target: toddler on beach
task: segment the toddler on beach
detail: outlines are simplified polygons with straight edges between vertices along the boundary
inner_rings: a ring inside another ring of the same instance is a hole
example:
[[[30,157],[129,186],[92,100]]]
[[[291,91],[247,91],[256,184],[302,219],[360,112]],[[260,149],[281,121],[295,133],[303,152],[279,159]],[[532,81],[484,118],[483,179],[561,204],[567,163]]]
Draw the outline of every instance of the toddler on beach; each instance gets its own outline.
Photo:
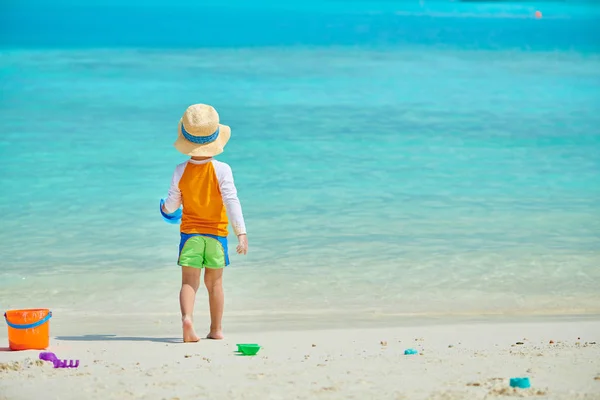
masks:
[[[174,145],[177,150],[192,158],[176,167],[167,198],[161,201],[160,208],[161,213],[166,220],[176,223],[180,220],[181,242],[180,240],[178,264],[182,270],[182,284],[180,292],[180,302],[184,342],[196,342],[201,339],[196,335],[193,324],[193,312],[196,293],[199,287],[201,273],[204,268],[204,282],[208,291],[211,323],[208,339],[223,339],[222,320],[224,305],[224,296],[222,284],[223,270],[229,263],[227,239],[229,220],[238,239],[237,253],[247,254],[248,245],[244,220],[231,169],[228,164],[212,159],[222,152],[232,133],[229,127],[219,123],[219,115],[212,106],[197,103],[187,108],[179,124],[179,135]]]

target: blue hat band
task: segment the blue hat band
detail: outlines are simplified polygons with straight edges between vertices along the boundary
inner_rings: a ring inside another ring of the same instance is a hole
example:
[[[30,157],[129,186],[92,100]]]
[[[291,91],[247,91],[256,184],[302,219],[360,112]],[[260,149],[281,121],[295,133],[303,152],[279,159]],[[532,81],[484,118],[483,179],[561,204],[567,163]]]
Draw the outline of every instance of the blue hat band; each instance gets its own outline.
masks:
[[[186,131],[184,126],[183,123],[180,123],[181,131],[186,140],[196,144],[206,144],[214,142],[218,137],[220,129],[220,127],[218,127],[216,131],[212,134],[208,136],[195,136],[190,134]]]

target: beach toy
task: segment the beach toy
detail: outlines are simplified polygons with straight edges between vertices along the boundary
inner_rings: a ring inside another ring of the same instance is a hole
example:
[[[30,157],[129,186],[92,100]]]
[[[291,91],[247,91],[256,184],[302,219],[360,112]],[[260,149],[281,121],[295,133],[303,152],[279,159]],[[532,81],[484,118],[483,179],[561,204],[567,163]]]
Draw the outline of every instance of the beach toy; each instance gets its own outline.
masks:
[[[518,377],[516,378],[511,378],[510,381],[510,386],[512,387],[524,389],[530,388],[530,381],[528,377]]]
[[[71,361],[63,360],[59,360],[54,353],[50,352],[42,352],[39,356],[40,360],[52,362],[55,368],[77,368],[79,365],[79,360],[69,360]]]
[[[57,358],[55,354],[51,352],[43,352],[39,354],[39,358],[40,360],[53,362],[57,360]]]
[[[256,355],[261,348],[261,346],[257,344],[239,344],[237,346],[238,348],[238,352],[240,352],[245,355],[251,356],[252,355]]]
[[[53,314],[47,309],[26,309],[24,310],[9,310],[4,314],[5,320],[8,326],[8,332],[9,348],[14,351],[23,350],[41,350],[46,349],[49,345],[49,321]]]
[[[418,354],[418,351],[414,349],[407,349],[404,351],[404,355],[414,355]]]
[[[535,12],[535,16],[537,19],[541,19],[543,15],[542,16],[541,10],[540,12],[539,10]]]
[[[247,346],[257,346],[261,347],[257,344],[237,344],[238,352],[242,352],[242,347]]]
[[[182,215],[182,210],[178,209],[172,213],[168,214],[164,212],[163,211],[163,206],[165,202],[163,198],[160,201],[160,206],[159,208],[161,215],[166,222],[172,224],[177,224],[180,222]]]

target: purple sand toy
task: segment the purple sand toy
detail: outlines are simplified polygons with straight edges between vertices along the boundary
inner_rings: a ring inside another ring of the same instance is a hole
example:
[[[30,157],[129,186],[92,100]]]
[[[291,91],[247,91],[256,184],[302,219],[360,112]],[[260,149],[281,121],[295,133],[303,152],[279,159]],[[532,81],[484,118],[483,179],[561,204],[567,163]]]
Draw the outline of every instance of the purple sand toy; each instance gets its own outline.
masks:
[[[50,352],[42,352],[39,356],[40,361],[41,360],[53,362],[54,368],[77,368],[79,365],[79,360],[68,360],[70,361],[64,360],[62,361],[58,359],[54,353]]]
[[[56,356],[54,353],[48,352],[43,352],[39,354],[39,358],[40,360],[53,362],[53,361],[57,360]]]

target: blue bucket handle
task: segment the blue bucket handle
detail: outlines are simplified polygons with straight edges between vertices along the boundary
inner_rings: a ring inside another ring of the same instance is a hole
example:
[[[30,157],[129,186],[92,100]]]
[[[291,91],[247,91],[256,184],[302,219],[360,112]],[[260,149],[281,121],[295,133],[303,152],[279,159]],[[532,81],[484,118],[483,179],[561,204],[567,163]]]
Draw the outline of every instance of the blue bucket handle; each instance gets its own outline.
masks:
[[[6,313],[4,315],[5,320],[8,326],[15,329],[28,329],[35,328],[47,322],[52,316],[52,312],[49,311],[47,315],[42,319],[39,321],[29,324],[20,325],[18,324],[14,324],[8,321]]]

